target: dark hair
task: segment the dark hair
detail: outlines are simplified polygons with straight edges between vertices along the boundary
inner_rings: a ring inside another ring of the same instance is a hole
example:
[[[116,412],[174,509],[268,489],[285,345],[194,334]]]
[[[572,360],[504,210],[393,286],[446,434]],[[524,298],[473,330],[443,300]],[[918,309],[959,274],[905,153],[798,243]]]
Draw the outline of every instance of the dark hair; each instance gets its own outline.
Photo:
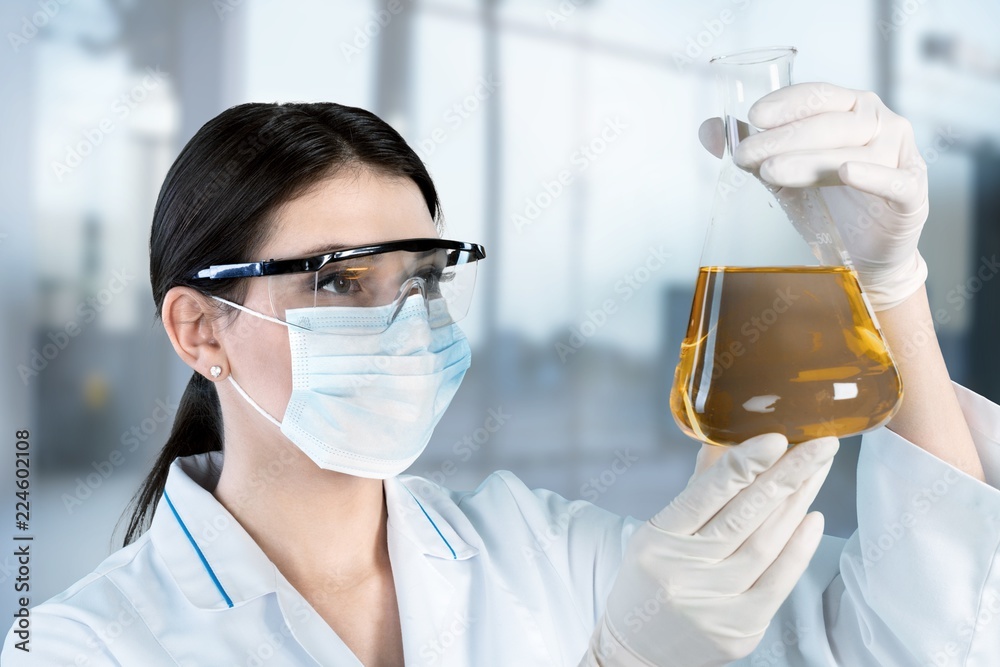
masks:
[[[275,211],[319,182],[345,169],[368,170],[389,177],[409,178],[419,187],[433,220],[441,227],[440,207],[433,182],[420,158],[394,129],[368,110],[331,103],[248,103],[229,108],[205,124],[184,147],[167,174],[155,206],[150,237],[150,280],[158,317],[168,289],[183,285],[239,303],[245,298],[246,281],[237,279],[208,281],[189,278],[194,272],[213,264],[253,261],[271,232]],[[128,545],[142,534],[163,492],[169,468],[174,458],[223,449],[222,411],[214,384],[198,372],[194,372],[180,401],[170,434],[152,469],[122,516],[132,511],[122,545]]]

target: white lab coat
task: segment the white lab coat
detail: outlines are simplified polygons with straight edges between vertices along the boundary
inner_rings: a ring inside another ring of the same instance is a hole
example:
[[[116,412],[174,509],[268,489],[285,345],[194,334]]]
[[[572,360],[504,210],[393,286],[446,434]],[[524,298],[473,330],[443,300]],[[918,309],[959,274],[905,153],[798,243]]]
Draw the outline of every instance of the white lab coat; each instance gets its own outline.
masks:
[[[826,536],[810,566],[773,621],[755,653],[735,665],[1000,665],[1000,407],[957,385],[956,390],[986,471],[988,485],[969,477],[884,428],[865,435],[858,470],[859,529],[849,540]],[[614,515],[582,500],[568,501],[548,490],[529,490],[513,473],[502,471],[490,475],[475,491],[457,493],[415,476],[401,475],[384,481],[388,515],[388,545],[399,606],[406,665],[477,666],[577,665],[601,613],[628,538],[640,521]],[[9,632],[2,653],[3,667],[26,665],[221,666],[360,665],[355,656],[284,578],[243,529],[212,496],[209,458],[221,463],[221,452],[175,460],[149,531],[135,543],[111,555],[94,572],[32,611],[30,655],[14,648],[17,637]]]

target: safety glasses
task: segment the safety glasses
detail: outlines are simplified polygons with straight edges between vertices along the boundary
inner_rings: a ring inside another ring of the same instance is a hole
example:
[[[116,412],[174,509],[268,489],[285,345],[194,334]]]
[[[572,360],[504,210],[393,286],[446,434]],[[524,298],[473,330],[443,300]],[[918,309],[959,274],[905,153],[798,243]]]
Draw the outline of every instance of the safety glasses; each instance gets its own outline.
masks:
[[[378,333],[388,328],[410,295],[421,294],[432,327],[439,327],[459,320],[467,314],[474,286],[477,262],[486,257],[483,246],[471,243],[429,238],[416,238],[348,248],[306,258],[282,259],[210,266],[195,273],[191,279],[210,280],[252,277],[266,278],[271,311],[270,316],[299,328],[330,333]],[[357,322],[357,327],[339,325],[335,331],[312,322],[328,322],[329,318],[304,316],[303,308],[338,308],[337,322]]]

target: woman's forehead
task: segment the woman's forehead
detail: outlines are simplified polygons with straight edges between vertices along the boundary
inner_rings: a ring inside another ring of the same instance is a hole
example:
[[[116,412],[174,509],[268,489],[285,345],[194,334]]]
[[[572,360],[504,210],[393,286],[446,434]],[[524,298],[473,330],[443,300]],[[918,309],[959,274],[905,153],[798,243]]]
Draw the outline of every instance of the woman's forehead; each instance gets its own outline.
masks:
[[[324,180],[299,197],[283,205],[277,212],[275,230],[263,249],[269,257],[304,257],[338,249],[407,238],[437,237],[437,229],[417,185],[409,178],[390,178],[367,172],[352,172]]]

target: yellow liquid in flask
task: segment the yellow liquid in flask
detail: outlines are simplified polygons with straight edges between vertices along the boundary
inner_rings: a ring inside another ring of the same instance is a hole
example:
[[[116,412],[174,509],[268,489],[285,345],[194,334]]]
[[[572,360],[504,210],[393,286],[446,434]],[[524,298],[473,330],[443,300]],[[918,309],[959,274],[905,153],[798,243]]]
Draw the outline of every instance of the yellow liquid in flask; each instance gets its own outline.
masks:
[[[827,435],[842,437],[873,429],[892,417],[902,398],[902,384],[883,338],[864,301],[854,272],[845,267],[802,267],[756,268],[704,267],[699,271],[689,324],[676,371],[670,400],[672,413],[680,428],[692,438],[726,446],[766,432],[782,432],[792,444]]]

